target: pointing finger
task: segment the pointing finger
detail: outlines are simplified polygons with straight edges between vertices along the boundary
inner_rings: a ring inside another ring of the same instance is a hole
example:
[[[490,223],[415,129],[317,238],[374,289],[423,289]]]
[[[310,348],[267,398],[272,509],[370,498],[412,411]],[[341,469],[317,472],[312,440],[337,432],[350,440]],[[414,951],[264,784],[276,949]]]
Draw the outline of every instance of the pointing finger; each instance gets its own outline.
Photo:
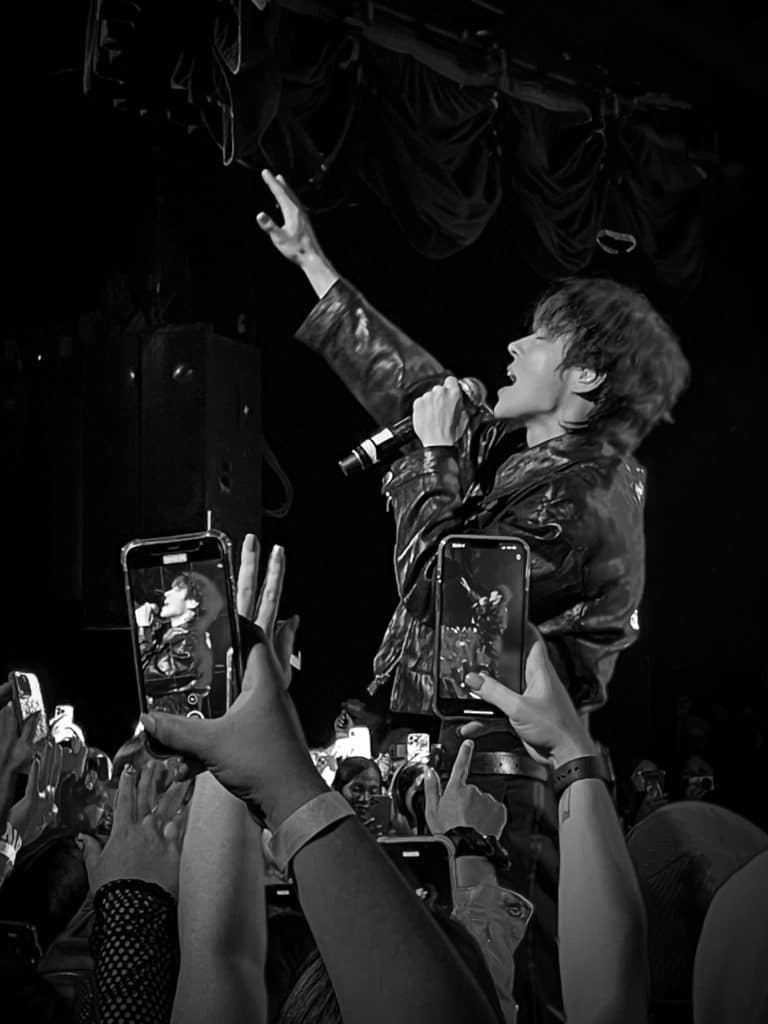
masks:
[[[474,740],[465,738],[460,747],[446,788],[452,788],[465,785],[469,773],[474,747]]]

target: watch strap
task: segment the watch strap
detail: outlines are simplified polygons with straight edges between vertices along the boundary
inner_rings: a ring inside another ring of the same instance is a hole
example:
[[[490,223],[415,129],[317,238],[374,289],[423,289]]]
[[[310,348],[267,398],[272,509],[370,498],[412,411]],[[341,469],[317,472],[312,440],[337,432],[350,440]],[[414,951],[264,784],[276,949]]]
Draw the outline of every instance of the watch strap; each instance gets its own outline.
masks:
[[[613,782],[613,774],[607,758],[601,754],[570,759],[555,770],[553,776],[553,783],[555,795],[558,799],[567,788],[575,782],[582,779],[597,779],[602,781],[610,788]]]

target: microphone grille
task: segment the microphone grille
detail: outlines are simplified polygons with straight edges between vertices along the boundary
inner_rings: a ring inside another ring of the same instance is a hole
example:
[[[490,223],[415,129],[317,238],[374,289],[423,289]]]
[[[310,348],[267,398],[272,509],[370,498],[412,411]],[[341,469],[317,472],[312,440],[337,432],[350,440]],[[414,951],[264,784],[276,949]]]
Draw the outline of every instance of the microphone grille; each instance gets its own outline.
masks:
[[[487,390],[484,384],[476,378],[470,377],[459,379],[459,386],[467,399],[476,405],[481,406],[485,404],[487,399]]]

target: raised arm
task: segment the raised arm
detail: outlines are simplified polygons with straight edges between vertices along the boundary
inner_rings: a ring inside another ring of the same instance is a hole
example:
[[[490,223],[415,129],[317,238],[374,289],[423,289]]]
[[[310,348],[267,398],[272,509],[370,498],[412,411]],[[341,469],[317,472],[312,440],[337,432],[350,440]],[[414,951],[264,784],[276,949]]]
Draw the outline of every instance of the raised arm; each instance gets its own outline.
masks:
[[[642,1024],[648,1019],[645,913],[637,879],[606,783],[596,778],[582,778],[572,782],[559,798],[560,874],[558,892],[558,942],[564,1006],[569,1024],[612,1024],[617,1021]],[[507,713],[510,723],[535,758],[545,758],[557,769],[576,759],[595,757],[597,750],[549,659],[544,641],[536,634],[526,661],[526,690],[519,696],[486,675],[467,675],[466,682],[478,695]],[[465,736],[477,731],[477,726],[462,726]]]
[[[413,390],[445,376],[445,371],[436,359],[378,312],[352,285],[342,279],[321,250],[306,212],[283,178],[264,170],[261,176],[279,205],[284,225],[279,226],[265,213],[258,213],[257,222],[283,256],[302,270],[320,300],[297,332],[298,339],[321,354],[354,396],[380,425],[390,423],[407,414]]]
[[[207,772],[197,779],[181,859],[179,906],[181,962],[172,1021],[186,1024],[216,1020],[218,1024],[234,1024],[245,1019],[255,1024],[267,1021],[264,969],[266,960],[266,912],[264,908],[264,877],[260,827],[251,819],[244,804],[226,790]]]

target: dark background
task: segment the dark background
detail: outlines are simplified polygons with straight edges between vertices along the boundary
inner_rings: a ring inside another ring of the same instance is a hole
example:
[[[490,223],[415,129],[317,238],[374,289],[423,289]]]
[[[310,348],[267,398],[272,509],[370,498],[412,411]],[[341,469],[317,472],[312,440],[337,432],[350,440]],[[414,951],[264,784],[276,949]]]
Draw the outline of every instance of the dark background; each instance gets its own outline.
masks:
[[[294,688],[311,739],[320,738],[341,698],[363,694],[371,659],[395,602],[391,565],[392,526],[373,475],[344,480],[335,463],[372,424],[320,361],[291,338],[314,301],[300,272],[281,261],[255,226],[255,212],[272,206],[258,175],[242,166],[225,167],[210,139],[152,115],[142,118],[114,107],[108,97],[83,97],[80,61],[87,4],[10,6],[4,15],[4,234],[8,258],[4,272],[5,600],[3,667],[38,670],[49,704],[70,700],[91,741],[112,752],[131,729],[138,715],[127,632],[82,630],[76,547],[78,496],[69,467],[78,463],[83,317],[99,308],[107,281],[124,274],[126,316],[147,304],[147,279],[159,257],[181,271],[168,317],[173,322],[210,321],[221,335],[235,336],[239,314],[245,314],[250,342],[263,350],[262,412],[265,436],[294,486],[294,502],[287,518],[263,517],[262,542],[285,544],[289,560],[284,610],[300,613],[304,666]],[[703,276],[691,295],[650,294],[679,333],[692,367],[692,386],[677,408],[675,425],[659,427],[638,453],[649,474],[647,513],[647,581],[639,643],[620,660],[608,705],[595,722],[621,768],[641,753],[672,767],[681,725],[680,698],[690,697],[710,733],[708,748],[732,806],[758,817],[760,800],[744,782],[764,756],[763,448],[757,442],[764,398],[764,179],[761,152],[766,84],[747,55],[760,22],[704,22],[680,3],[672,26],[654,5],[605,18],[601,4],[592,18],[603,34],[582,30],[584,50],[602,46],[670,89],[684,87],[719,132],[721,169],[712,192]],[[516,255],[502,226],[492,222],[475,245],[443,260],[430,260],[414,252],[380,204],[361,196],[353,203],[313,215],[316,230],[331,260],[383,311],[460,375],[479,375],[492,389],[504,382],[505,343],[525,330],[527,315],[542,284]],[[265,507],[282,502],[279,482],[264,468]],[[119,580],[118,550],[105,572]],[[16,385],[23,390],[26,415],[18,416]]]

